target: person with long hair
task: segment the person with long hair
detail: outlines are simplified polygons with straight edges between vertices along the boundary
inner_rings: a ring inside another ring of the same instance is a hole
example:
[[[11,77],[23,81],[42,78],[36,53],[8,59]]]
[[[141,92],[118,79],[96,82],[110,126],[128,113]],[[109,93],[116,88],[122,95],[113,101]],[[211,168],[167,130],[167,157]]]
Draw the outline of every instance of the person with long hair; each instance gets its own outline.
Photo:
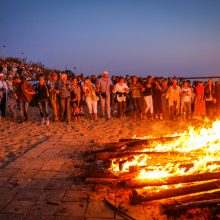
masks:
[[[157,78],[155,78],[152,87],[153,95],[152,93],[153,101],[153,107],[156,120],[157,119],[163,120],[162,107],[162,97],[160,80]]]
[[[92,119],[94,114],[94,120],[96,121],[98,120],[97,109],[97,103],[99,99],[100,98],[96,95],[97,89],[94,85],[94,84],[91,83],[90,79],[86,79],[85,81],[85,85],[83,87],[84,94],[86,99],[86,103],[88,108],[89,114],[90,119]]]
[[[73,116],[75,121],[78,121],[80,118],[81,99],[81,88],[78,82],[77,78],[73,78],[72,83],[71,94],[71,98],[72,114]]]
[[[200,81],[199,81],[196,86],[195,89],[196,99],[195,97],[194,111],[194,115],[203,116],[206,114],[205,102],[204,95],[204,86],[202,82]]]
[[[132,95],[131,97],[132,97],[133,110],[134,114],[133,113],[133,118],[136,119],[137,115],[138,112],[140,117],[142,120],[143,114],[142,105],[141,101],[142,102],[141,98],[143,86],[138,82],[138,78],[135,76],[132,77],[132,83],[131,81],[130,87]]]
[[[150,118],[152,121],[153,117],[153,96],[152,98],[153,93],[152,82],[153,84],[153,79],[152,77],[148,77],[145,83],[144,82],[143,93],[146,106],[145,111],[145,112],[146,117],[149,110],[150,112]]]
[[[166,96],[167,96],[168,87],[168,83],[166,79],[165,78],[162,82],[161,87],[161,99],[162,111],[163,117],[164,119],[168,119],[168,101]]]
[[[55,72],[51,74],[53,75],[52,76],[49,84],[50,88],[50,101],[52,106],[54,118],[54,121],[57,122],[59,120],[60,116],[60,110],[59,97],[58,93],[59,95],[58,83],[59,85],[58,76]]]
[[[66,73],[62,73],[64,74],[61,74],[61,79],[58,89],[59,87],[60,108],[61,106],[61,120],[64,121],[66,116],[67,124],[70,124],[71,120],[71,114],[70,99],[71,95],[70,90],[71,92],[71,86],[69,80],[68,82],[68,77]]]

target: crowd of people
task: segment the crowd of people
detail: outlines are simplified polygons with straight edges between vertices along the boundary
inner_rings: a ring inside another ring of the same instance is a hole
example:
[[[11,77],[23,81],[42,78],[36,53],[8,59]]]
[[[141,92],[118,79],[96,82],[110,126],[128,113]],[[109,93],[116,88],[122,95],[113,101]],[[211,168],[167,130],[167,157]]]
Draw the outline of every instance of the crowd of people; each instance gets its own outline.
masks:
[[[35,65],[12,62],[4,62],[0,63],[0,118],[5,117],[7,108],[14,121],[23,123],[29,120],[29,109],[30,103],[38,105],[39,111],[39,119],[42,124],[50,125],[50,121],[58,122],[59,121],[69,124],[73,121],[78,121],[83,115],[96,122],[101,116],[110,121],[113,117],[120,118],[127,116],[134,119],[153,120],[176,120],[180,118],[184,120],[190,120],[194,115],[211,117],[218,115],[220,108],[220,80],[214,83],[210,78],[207,82],[197,81],[192,82],[179,78],[170,78],[146,76],[145,78],[141,78],[134,75],[125,77],[117,76],[110,77],[106,70],[99,76],[92,75],[87,77],[74,75],[70,75],[65,72],[60,72],[52,71],[46,74],[44,70]],[[33,85],[32,81],[38,81]]]

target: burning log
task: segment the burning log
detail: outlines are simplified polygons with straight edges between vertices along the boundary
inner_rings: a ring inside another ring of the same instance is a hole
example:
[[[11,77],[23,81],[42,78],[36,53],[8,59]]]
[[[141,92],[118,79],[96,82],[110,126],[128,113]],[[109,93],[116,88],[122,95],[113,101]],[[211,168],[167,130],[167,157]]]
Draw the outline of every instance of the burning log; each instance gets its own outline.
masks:
[[[165,189],[163,189],[158,192],[148,192],[145,194],[144,195],[141,191],[141,195],[138,190],[133,190],[131,197],[131,200],[133,204],[137,204],[154,200],[158,200],[184,195],[200,192],[214,189],[219,188],[220,184],[220,180],[216,180],[218,181],[207,182],[199,184],[192,185],[175,188]],[[144,190],[139,190],[142,191]]]
[[[143,151],[145,152],[139,151],[128,151],[124,152],[104,152],[96,154],[95,158],[98,160],[111,159],[120,158],[122,159],[128,157],[139,155],[145,155],[151,157],[159,157],[164,158],[177,156],[181,156],[194,157],[198,157],[198,154],[193,152],[187,152],[185,153],[176,151],[160,152],[155,152],[149,151],[151,152]]]
[[[134,171],[143,170],[141,169],[149,170],[153,170],[148,167],[153,166],[166,166],[167,164],[167,160],[160,159],[159,161],[151,160],[148,159],[147,161],[147,165],[139,166],[129,166],[129,170],[130,172]],[[189,170],[189,169],[194,167],[194,163],[190,163],[189,160],[182,160],[184,161],[179,160],[173,163],[173,167],[177,166],[178,168],[182,169]],[[212,165],[220,165],[220,161],[211,161],[206,163],[207,166]],[[126,161],[126,160],[122,162],[124,163],[119,162],[119,168],[121,167],[120,171],[121,169],[122,171],[123,165]],[[183,157],[182,159],[184,159]]]
[[[161,205],[161,212],[168,215],[173,215],[177,213],[178,212],[182,212],[190,209],[197,208],[211,207],[213,208],[215,206],[219,206],[220,202],[220,198],[215,198],[217,199],[209,199],[200,201],[188,202],[179,204],[171,205]]]
[[[127,142],[116,142],[112,143],[108,143],[97,147],[97,149],[91,150],[90,153],[95,153],[108,152],[120,150],[124,147],[126,146]]]
[[[138,180],[138,179],[126,181],[125,183],[127,187],[135,188],[139,188],[149,186],[156,186],[169,185],[183,183],[195,182],[209,180],[215,179],[219,179],[220,177],[220,172],[216,172],[214,173],[205,173],[188,175],[178,176],[173,176],[165,178],[157,179],[146,179]]]
[[[85,183],[90,184],[90,183],[103,184],[114,184],[112,185],[117,184],[121,181],[119,179],[115,178],[86,178],[85,181]]]
[[[158,141],[161,142],[167,142],[172,141],[180,137],[181,136],[171,136],[167,137],[158,137],[145,139],[131,138],[127,138],[127,139],[125,138],[119,139],[119,142],[129,142],[142,141],[151,142],[151,143],[154,142]]]
[[[115,175],[110,172],[105,172],[104,170],[100,169],[90,169],[83,171],[80,175],[81,177],[88,178],[92,177],[93,178],[115,178]]]
[[[211,198],[214,199],[220,198],[220,189],[212,189],[214,190],[210,190],[197,193],[189,194],[176,197],[173,198],[168,200],[167,199],[163,200],[162,199],[161,205],[166,206],[171,205],[171,206],[184,203],[199,201],[208,200]]]

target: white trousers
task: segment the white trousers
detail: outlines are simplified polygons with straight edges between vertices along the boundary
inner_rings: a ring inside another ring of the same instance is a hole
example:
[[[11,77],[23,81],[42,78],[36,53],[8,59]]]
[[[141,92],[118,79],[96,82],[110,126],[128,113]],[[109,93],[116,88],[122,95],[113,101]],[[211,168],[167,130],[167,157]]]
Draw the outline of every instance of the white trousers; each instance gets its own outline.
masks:
[[[89,111],[89,115],[90,114],[94,113],[97,114],[97,101],[92,100],[92,98],[90,97],[86,97],[86,103]]]
[[[150,109],[150,113],[153,114],[153,102],[152,95],[148,95],[150,96],[144,96],[144,98],[146,105],[145,113],[147,113]]]

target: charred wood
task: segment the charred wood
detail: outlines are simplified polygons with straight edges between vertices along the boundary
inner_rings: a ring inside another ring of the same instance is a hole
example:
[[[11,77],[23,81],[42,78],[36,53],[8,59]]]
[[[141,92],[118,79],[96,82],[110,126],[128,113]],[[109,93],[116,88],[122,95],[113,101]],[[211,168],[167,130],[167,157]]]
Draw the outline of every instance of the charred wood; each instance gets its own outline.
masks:
[[[175,188],[167,189],[163,189],[158,192],[146,192],[148,193],[144,194],[143,190],[141,194],[136,190],[133,190],[131,197],[131,200],[133,204],[138,204],[144,202],[155,200],[160,200],[162,199],[174,197],[184,195],[200,192],[210,190],[219,188],[220,184],[220,180],[215,181],[206,183],[197,184],[190,186],[186,186]]]

